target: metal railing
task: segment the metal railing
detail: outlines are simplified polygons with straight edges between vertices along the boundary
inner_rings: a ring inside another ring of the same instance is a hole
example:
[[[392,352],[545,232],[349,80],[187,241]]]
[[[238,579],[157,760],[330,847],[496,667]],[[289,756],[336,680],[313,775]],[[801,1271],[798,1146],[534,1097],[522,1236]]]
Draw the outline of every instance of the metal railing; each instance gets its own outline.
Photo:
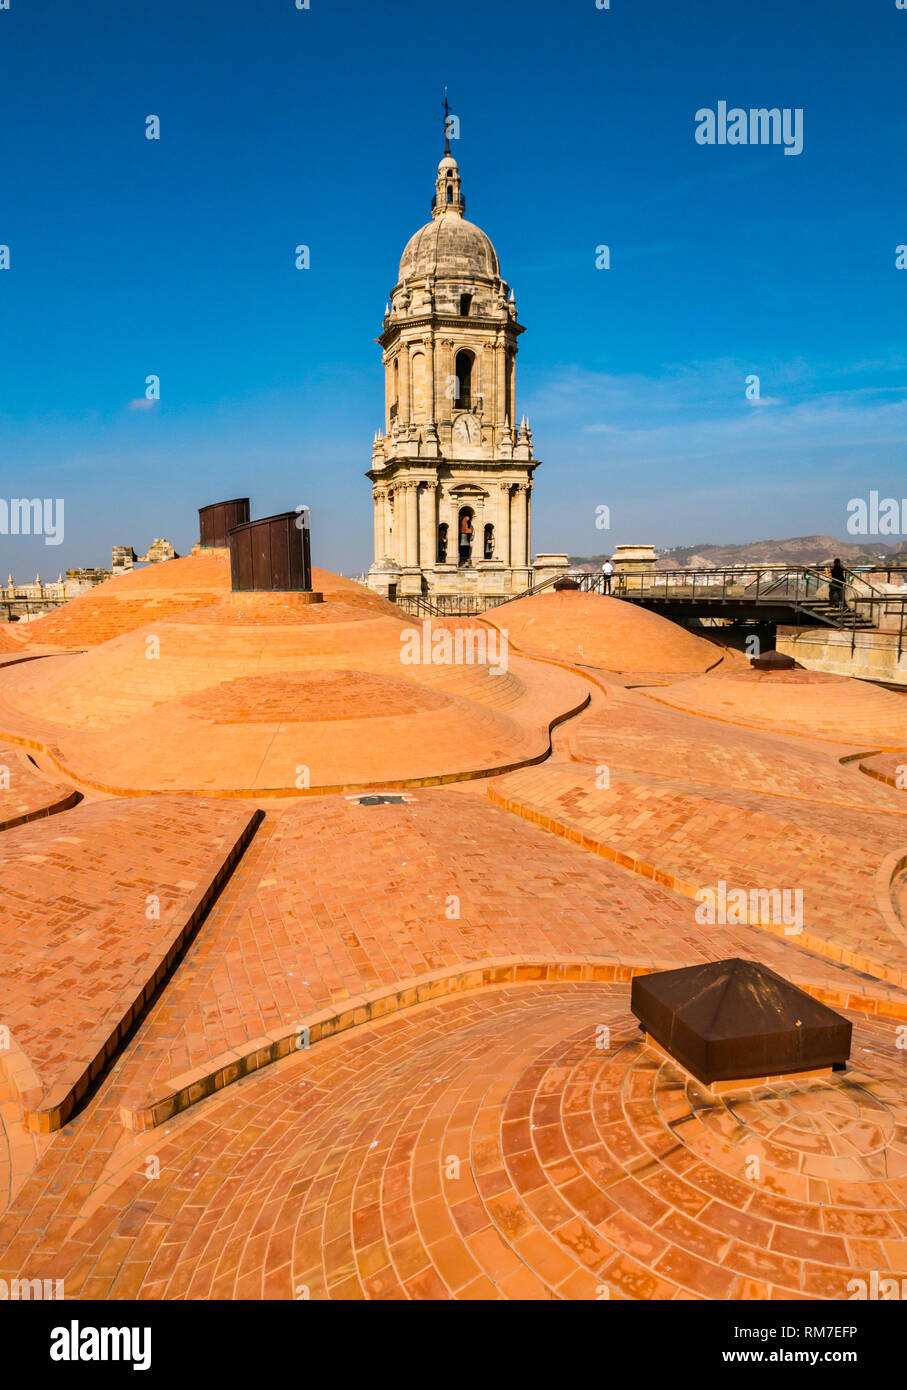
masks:
[[[40,598],[23,597],[5,598],[0,599],[0,621],[12,622],[22,617],[39,617],[64,605],[69,599],[53,597]]]
[[[411,616],[430,617],[474,616],[508,601],[508,595],[454,594],[452,595],[435,595],[431,597],[414,595],[398,595],[395,601],[396,605]]]
[[[445,198],[441,200],[441,205],[447,207],[458,207],[465,217],[466,200],[465,196],[461,191],[457,203],[452,199],[449,200]],[[432,196],[431,205],[433,211],[439,204],[438,194],[437,193]]]
[[[631,602],[677,604],[679,608],[695,604],[720,616],[722,606],[751,608],[755,618],[761,609],[788,607],[821,625],[851,633],[851,650],[855,649],[856,633],[873,627],[897,636],[899,660],[907,645],[907,596],[889,595],[875,588],[864,575],[847,571],[838,594],[828,573],[814,566],[763,566],[740,568],[686,570],[675,569],[635,574],[613,574],[610,589],[611,595]],[[509,595],[471,595],[399,596],[395,603],[413,616],[469,616],[552,589],[567,577],[583,592],[605,594],[607,577],[597,571],[554,576]]]
[[[866,567],[857,567],[854,572],[862,574],[870,574],[876,576],[884,574],[886,582],[890,583],[892,575],[904,576],[907,580],[907,564],[893,564],[891,565],[877,565]]]
[[[810,565],[772,566],[695,570],[672,569],[620,577],[622,582],[613,592],[630,601],[714,605],[716,609],[731,603],[753,605],[754,609],[785,604],[825,625],[850,632],[853,651],[856,631],[877,627],[898,634],[898,657],[904,648],[906,626],[905,607],[907,596],[889,595],[875,588],[865,576],[846,570],[844,579],[836,582],[826,571]],[[593,583],[581,586],[602,593],[604,575],[584,576]]]

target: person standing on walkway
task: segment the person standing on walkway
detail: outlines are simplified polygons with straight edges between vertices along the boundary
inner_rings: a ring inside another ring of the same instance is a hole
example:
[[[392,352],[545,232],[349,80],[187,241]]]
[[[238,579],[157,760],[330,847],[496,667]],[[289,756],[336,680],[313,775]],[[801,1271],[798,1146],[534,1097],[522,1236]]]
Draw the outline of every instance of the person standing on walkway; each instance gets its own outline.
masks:
[[[846,573],[840,558],[834,557],[830,572],[829,594],[830,600],[835,606],[843,608],[844,604],[844,582],[846,578]]]
[[[601,566],[601,570],[603,577],[603,594],[611,594],[611,581],[614,570],[614,566],[612,561],[609,556]]]

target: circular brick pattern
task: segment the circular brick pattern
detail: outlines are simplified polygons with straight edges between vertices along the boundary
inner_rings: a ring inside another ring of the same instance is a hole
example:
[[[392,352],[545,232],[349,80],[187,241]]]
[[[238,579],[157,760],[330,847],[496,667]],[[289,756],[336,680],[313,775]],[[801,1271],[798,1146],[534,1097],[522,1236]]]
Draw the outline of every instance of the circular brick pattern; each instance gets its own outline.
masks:
[[[341,1035],[259,1073],[144,1138],[109,1179],[103,1206],[72,1227],[46,1272],[66,1279],[67,1296],[325,1299],[522,1299],[847,1297],[847,1282],[877,1269],[886,1276],[907,1274],[907,1112],[899,1097],[901,1058],[886,1027],[859,1025],[860,1068],[840,1078],[752,1087],[719,1100],[645,1045],[628,1010],[626,985],[518,986],[450,998]],[[834,1167],[825,1177],[812,1171],[815,1138],[832,1146]],[[143,1176],[148,1151],[160,1158],[160,1178]],[[43,1277],[40,1251],[28,1258]],[[796,1138],[780,1143],[782,1125]]]
[[[726,1116],[739,1128],[734,1137],[735,1145],[781,1173],[798,1173],[808,1177],[846,1176],[853,1182],[875,1182],[879,1177],[900,1178],[907,1176],[907,1150],[898,1140],[898,1113],[883,1099],[873,1095],[873,1078],[850,1069],[847,1074],[827,1081],[820,1079],[790,1080],[752,1088],[727,1097],[725,1107],[696,1112],[708,1133],[722,1135]],[[691,1081],[685,1089],[692,1110],[697,1106],[697,1087]]]
[[[186,697],[184,705],[220,723],[327,721],[395,716],[438,710],[451,704],[450,698],[438,691],[417,686],[406,680],[343,669],[326,671],[295,672],[272,676],[250,676],[228,681]]]

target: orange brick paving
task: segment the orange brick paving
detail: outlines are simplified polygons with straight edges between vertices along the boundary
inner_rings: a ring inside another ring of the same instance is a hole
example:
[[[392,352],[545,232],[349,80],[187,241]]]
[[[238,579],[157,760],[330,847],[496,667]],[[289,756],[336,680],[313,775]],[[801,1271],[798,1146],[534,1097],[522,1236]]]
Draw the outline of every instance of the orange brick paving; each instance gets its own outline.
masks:
[[[103,642],[154,620],[216,601],[229,587],[229,559],[226,551],[213,551],[144,567],[117,576],[66,603],[42,617],[25,625],[25,640],[63,648],[81,648]]]
[[[25,1268],[32,1277],[64,1279],[67,1297],[354,1299],[846,1298],[848,1281],[875,1269],[901,1278],[907,1270],[907,1143],[902,1068],[889,1028],[855,1019],[855,1063],[846,1077],[751,1087],[715,1098],[643,1045],[621,987],[572,985],[492,991],[422,1007],[300,1053],[140,1141],[127,1139],[104,1166],[85,1125],[75,1127],[69,1146],[49,1152],[0,1224],[2,1274]],[[149,1157],[159,1160],[159,1177],[149,1177]]]
[[[10,829],[17,825],[70,808],[80,800],[79,794],[41,771],[22,750],[0,744],[0,831]]]
[[[117,580],[45,620],[75,654],[0,670],[0,723],[53,766],[64,740],[90,765],[129,774],[177,756],[222,784],[226,768],[250,791],[266,761],[249,756],[257,728],[285,761],[320,723],[358,772],[412,769],[427,753],[455,777],[478,749],[546,746],[551,715],[591,696],[588,711],[553,729],[554,758],[477,786],[480,794],[420,789],[405,806],[360,807],[343,795],[274,802],[192,943],[130,1037],[102,1023],[108,998],[91,985],[126,976],[122,906],[144,886],[122,837],[144,823],[152,879],[182,890],[202,859],[222,877],[229,834],[214,848],[211,827],[250,814],[200,797],[97,802],[3,834],[4,869],[19,873],[14,913],[48,907],[23,968],[46,966],[46,927],[68,897],[78,952],[70,992],[52,991],[53,1027],[42,1036],[32,993],[0,1074],[0,1275],[65,1278],[67,1296],[334,1298],[846,1298],[848,1279],[907,1269],[907,1168],[901,968],[907,955],[907,804],[889,776],[903,723],[901,696],[830,676],[754,677],[739,658],[617,600],[596,599],[583,619],[575,595],[543,595],[500,610],[515,646],[545,660],[514,657],[506,677],[474,667],[401,667],[398,611],[350,582],[320,571],[325,603],[304,608],[278,596],[229,597],[225,552],[208,552]],[[854,1054],[847,1074],[711,1095],[645,1045],[628,1011],[631,974],[735,954],[761,960],[855,1018]],[[94,1028],[114,1057],[83,1108],[52,1134],[30,1132],[20,1083],[25,1069],[65,1063]],[[759,887],[803,886],[806,928],[797,938],[746,925],[698,925],[686,889],[721,877]],[[27,836],[61,855],[45,892]],[[161,662],[144,659],[145,636],[163,635]],[[296,1030],[311,1023],[311,1051],[295,1051]],[[611,771],[611,793],[593,785],[602,764]],[[161,1160],[160,1178],[146,1177],[149,1156]],[[147,958],[132,979],[153,977]]]
[[[660,785],[653,779],[613,779],[608,790],[598,790],[594,768],[550,764],[517,772],[497,782],[490,793],[497,800],[547,828],[571,831],[623,856],[640,874],[667,876],[668,885],[694,899],[699,890],[723,881],[730,887],[800,890],[803,900],[802,924],[767,924],[771,930],[792,936],[789,926],[800,925],[809,948],[907,988],[907,932],[883,906],[891,900],[891,882],[902,853],[907,853],[907,825],[899,816],[870,821],[860,812],[837,808],[834,817],[808,803],[787,803],[777,798],[760,810],[745,805],[747,794],[704,797],[699,789]],[[842,920],[841,904],[848,903],[846,918]],[[882,870],[894,854],[887,876]]]
[[[145,1048],[142,1082],[128,1097],[128,1110],[139,1111],[171,1093],[174,1078],[195,1070],[197,1081],[226,1053],[245,1057],[274,1029],[288,1035],[327,1008],[342,1008],[383,987],[487,960],[513,957],[605,962],[644,968],[663,968],[735,954],[755,957],[846,998],[868,991],[873,999],[900,998],[899,991],[812,958],[750,927],[700,927],[694,921],[693,906],[656,884],[631,876],[536,831],[491,805],[429,790],[408,805],[365,808],[340,798],[305,803],[267,821],[168,992],[167,1024]]]
[[[907,700],[903,694],[850,678],[803,670],[768,673],[747,669],[713,674],[670,685],[670,689],[652,696],[666,704],[717,719],[846,744],[856,747],[883,749],[907,748]]]
[[[0,1022],[12,1033],[4,1060],[32,1129],[58,1129],[116,1047],[207,905],[217,884],[240,853],[254,825],[255,813],[229,805],[158,800],[88,805],[4,833],[0,885],[3,908],[3,968],[0,977]]]
[[[25,1126],[21,1106],[16,1089],[11,1080],[0,1067],[0,1212],[5,1210],[35,1167],[41,1155],[50,1142],[50,1135],[34,1133]]]
[[[341,669],[334,670],[242,677],[186,697],[185,705],[222,723],[264,722],[268,723],[348,720],[359,717],[405,716],[428,710],[438,710],[450,705],[450,698],[439,691],[423,690],[404,680]]]
[[[52,657],[59,657],[68,655],[57,648],[43,647],[37,644],[23,644],[6,651],[0,650],[0,669],[5,669],[18,665]]]
[[[13,624],[6,622],[0,622],[0,653],[21,653],[23,649],[23,640],[19,635],[20,623]],[[29,625],[24,624],[23,629]]]
[[[838,744],[709,720],[649,699],[651,688],[625,691],[607,679],[608,700],[595,701],[587,716],[569,725],[568,755],[579,760],[714,787],[733,787],[759,796],[776,796],[828,806],[862,807],[869,811],[904,813],[906,803],[856,771],[856,763],[841,763],[845,750]],[[855,752],[862,746],[857,740],[853,745]]]

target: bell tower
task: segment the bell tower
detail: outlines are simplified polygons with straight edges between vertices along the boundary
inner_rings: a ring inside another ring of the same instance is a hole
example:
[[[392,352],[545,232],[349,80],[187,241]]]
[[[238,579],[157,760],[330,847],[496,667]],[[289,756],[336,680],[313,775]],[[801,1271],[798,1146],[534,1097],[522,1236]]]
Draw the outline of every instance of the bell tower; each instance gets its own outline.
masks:
[[[488,236],[465,217],[466,205],[459,169],[448,142],[437,169],[430,219],[407,243],[386,309],[379,342],[385,373],[385,421],[374,437],[370,478],[373,488],[375,561],[368,574],[369,586],[389,596],[516,592],[533,583],[530,555],[532,473],[537,466],[527,419],[516,422],[516,360],[521,327],[513,292],[501,276],[497,254]]]

